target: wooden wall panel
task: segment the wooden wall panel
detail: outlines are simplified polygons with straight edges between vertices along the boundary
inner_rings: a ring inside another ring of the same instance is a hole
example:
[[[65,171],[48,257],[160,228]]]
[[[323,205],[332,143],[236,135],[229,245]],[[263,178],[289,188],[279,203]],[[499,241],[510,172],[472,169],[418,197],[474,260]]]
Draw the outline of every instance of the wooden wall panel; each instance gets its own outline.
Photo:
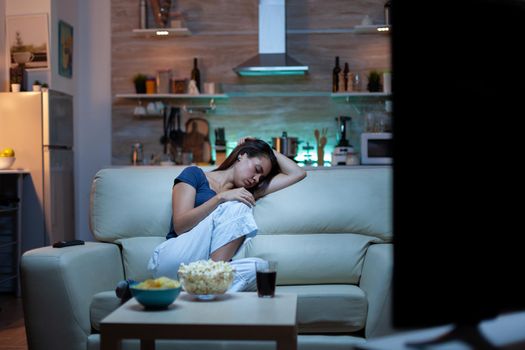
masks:
[[[213,1],[185,0],[173,1],[172,9],[181,13],[192,35],[184,37],[154,38],[131,33],[133,29],[138,27],[139,1],[112,0],[112,93],[134,93],[132,78],[138,72],[154,75],[158,69],[171,69],[177,78],[189,78],[194,56],[198,57],[202,81],[219,82],[225,92],[247,93],[276,92],[330,92],[331,76],[335,56],[340,56],[341,64],[348,62],[351,71],[367,72],[373,69],[384,70],[390,69],[390,36],[385,34],[326,33],[296,33],[300,30],[352,29],[368,14],[375,24],[383,21],[383,0],[287,0],[287,53],[311,69],[306,77],[239,77],[233,71],[234,67],[257,54],[258,48],[258,0],[227,0]],[[201,115],[210,122],[212,141],[214,127],[225,127],[228,142],[233,142],[245,135],[253,135],[269,141],[284,130],[303,141],[300,145],[315,144],[313,129],[325,127],[329,128],[327,151],[331,150],[336,142],[335,116],[348,115],[352,117],[349,136],[350,142],[358,148],[359,136],[364,126],[363,118],[367,112],[383,108],[377,99],[359,101],[350,106],[342,99],[335,99],[325,96],[308,96],[303,97],[234,97],[218,101],[215,112]],[[132,114],[137,101],[115,99],[112,110],[112,164],[129,164],[130,145],[135,142],[143,142],[146,155],[161,154],[162,148],[159,139],[162,134],[162,118],[136,118]],[[184,113],[186,119],[195,115]],[[193,101],[182,101],[187,104]]]

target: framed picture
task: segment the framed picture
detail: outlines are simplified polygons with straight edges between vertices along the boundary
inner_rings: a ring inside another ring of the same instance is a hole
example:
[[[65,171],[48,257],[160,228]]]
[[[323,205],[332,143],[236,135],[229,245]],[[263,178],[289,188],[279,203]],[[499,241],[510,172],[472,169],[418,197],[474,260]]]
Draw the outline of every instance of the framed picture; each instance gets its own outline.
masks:
[[[48,68],[48,53],[49,41],[48,18],[47,14],[37,14],[33,15],[27,15],[7,16],[6,21],[6,43],[7,47],[6,52],[9,56],[7,57],[8,67],[13,68],[23,64],[24,69]]]
[[[65,77],[70,78],[72,77],[73,53],[73,27],[69,24],[61,20],[59,21],[58,42],[58,50],[59,74]]]

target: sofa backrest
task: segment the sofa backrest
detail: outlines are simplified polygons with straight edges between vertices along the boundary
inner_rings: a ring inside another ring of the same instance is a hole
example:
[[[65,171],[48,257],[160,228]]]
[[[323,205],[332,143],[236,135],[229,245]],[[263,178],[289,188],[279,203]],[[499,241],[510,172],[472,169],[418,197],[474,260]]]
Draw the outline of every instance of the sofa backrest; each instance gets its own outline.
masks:
[[[255,219],[259,227],[259,234],[327,233],[356,233],[375,237],[388,241],[392,239],[391,196],[391,169],[384,167],[375,168],[333,169],[309,171],[305,179],[294,185],[262,198],[258,201],[254,211]]]
[[[169,229],[171,213],[171,189],[175,178],[183,169],[179,167],[124,167],[102,169],[95,175],[92,185],[90,203],[90,228],[95,238],[101,241],[113,242],[119,239],[148,236],[165,236]]]
[[[392,241],[392,198],[391,169],[384,167],[370,168],[332,169],[309,171],[305,179],[294,185],[260,199],[255,206],[254,215],[259,228],[258,234],[246,247],[244,256],[254,256],[279,262],[278,284],[305,284],[344,283],[359,284],[363,262],[369,244],[388,242]]]
[[[260,199],[254,209],[254,216],[259,229],[258,236],[249,243],[242,255],[280,260],[279,284],[314,283],[358,283],[363,258],[369,244],[373,242],[390,242],[392,238],[391,205],[392,200],[391,169],[387,167],[370,168],[353,168],[318,170],[309,171],[307,177],[299,183]],[[92,185],[90,215],[90,227],[95,237],[101,241],[114,242],[122,245],[127,278],[142,279],[150,277],[146,269],[147,261],[155,246],[162,242],[169,229],[171,214],[171,190],[174,178],[182,171],[182,167],[126,167],[102,169],[96,175]]]

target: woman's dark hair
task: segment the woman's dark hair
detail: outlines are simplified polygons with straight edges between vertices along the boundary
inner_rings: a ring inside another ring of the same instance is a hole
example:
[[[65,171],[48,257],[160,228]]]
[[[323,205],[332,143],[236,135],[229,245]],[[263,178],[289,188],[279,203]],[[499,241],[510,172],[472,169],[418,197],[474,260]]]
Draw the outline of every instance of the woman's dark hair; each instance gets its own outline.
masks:
[[[246,153],[249,158],[258,157],[265,157],[269,159],[271,163],[271,169],[268,175],[254,187],[247,189],[254,194],[262,192],[267,188],[272,178],[276,175],[281,172],[281,170],[276,157],[272,149],[269,144],[262,140],[249,138],[245,140],[245,142],[236,146],[230,154],[219,167],[212,171],[225,170],[231,167],[237,161],[239,156]]]

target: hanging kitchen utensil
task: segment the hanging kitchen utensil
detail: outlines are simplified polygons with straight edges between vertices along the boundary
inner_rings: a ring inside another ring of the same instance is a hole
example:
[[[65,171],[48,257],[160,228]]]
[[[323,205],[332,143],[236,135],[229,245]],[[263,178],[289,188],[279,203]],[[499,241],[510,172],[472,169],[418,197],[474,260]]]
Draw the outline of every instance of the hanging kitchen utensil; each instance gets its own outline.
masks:
[[[166,107],[163,112],[163,134],[160,139],[160,143],[164,146],[164,154],[167,154],[167,148],[170,141],[168,135],[169,137],[169,125],[168,108]]]
[[[169,133],[169,138],[171,141],[171,145],[175,148],[182,148],[185,136],[185,132],[181,130],[180,123],[181,125],[181,116],[179,107],[172,107],[170,115],[171,130]],[[176,120],[177,128],[175,129],[173,124]]]
[[[197,163],[201,162],[204,163],[209,163],[211,160],[211,145],[209,139],[209,124],[207,120],[203,118],[190,118],[185,125],[187,133],[184,142],[184,152],[193,152],[193,160]]]

